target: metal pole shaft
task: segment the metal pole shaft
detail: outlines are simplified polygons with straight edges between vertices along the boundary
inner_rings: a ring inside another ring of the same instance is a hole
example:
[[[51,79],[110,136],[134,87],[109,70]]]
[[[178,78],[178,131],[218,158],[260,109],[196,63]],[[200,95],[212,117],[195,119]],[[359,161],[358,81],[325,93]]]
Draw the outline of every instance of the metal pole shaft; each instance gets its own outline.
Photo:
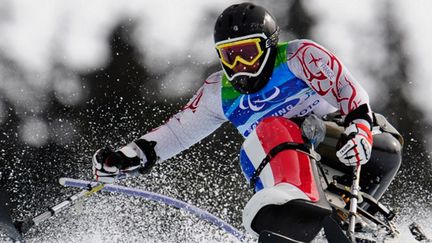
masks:
[[[359,184],[360,178],[361,165],[359,163],[353,170],[353,180],[351,188],[351,196],[350,203],[349,218],[348,235],[351,239],[351,241],[355,242],[355,235],[354,237],[355,232],[356,216],[357,213],[358,199],[360,188]]]
[[[33,222],[36,226],[52,216],[69,207],[76,201],[86,196],[89,191],[90,190],[84,190],[80,192],[76,194],[75,194],[64,201],[50,208],[45,212],[33,218]]]
[[[22,233],[26,233],[32,226],[37,225],[38,225],[56,214],[61,211],[65,209],[70,207],[72,205],[78,200],[91,195],[103,189],[104,185],[102,184],[94,184],[89,187],[85,190],[83,190],[71,196],[64,201],[52,207],[51,207],[45,212],[33,218],[29,218],[23,221],[18,221],[21,222],[21,223],[19,227],[19,231]]]

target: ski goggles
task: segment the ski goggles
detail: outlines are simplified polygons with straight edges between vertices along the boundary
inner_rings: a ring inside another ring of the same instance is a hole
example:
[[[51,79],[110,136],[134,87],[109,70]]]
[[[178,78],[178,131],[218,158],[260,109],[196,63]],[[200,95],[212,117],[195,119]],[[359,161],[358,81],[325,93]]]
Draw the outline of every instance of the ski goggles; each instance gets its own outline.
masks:
[[[219,54],[221,62],[228,68],[232,69],[239,63],[250,66],[256,63],[259,59],[264,53],[262,46],[262,43],[265,42],[261,35],[252,35],[250,36],[242,37],[240,40],[232,39],[216,43],[216,48]]]

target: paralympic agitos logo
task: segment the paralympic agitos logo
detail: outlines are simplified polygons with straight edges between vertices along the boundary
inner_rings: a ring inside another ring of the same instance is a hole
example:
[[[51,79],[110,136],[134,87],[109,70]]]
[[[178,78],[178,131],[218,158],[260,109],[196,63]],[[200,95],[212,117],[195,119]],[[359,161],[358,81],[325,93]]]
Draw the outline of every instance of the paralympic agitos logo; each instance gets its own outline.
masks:
[[[262,99],[258,95],[258,99],[254,99],[252,98],[256,98],[251,95],[244,95],[241,97],[239,107],[243,110],[247,110],[249,109],[256,112],[261,110],[265,107],[266,103],[267,103],[273,100],[278,97],[281,92],[279,88],[277,87],[276,86],[274,91],[269,97]]]

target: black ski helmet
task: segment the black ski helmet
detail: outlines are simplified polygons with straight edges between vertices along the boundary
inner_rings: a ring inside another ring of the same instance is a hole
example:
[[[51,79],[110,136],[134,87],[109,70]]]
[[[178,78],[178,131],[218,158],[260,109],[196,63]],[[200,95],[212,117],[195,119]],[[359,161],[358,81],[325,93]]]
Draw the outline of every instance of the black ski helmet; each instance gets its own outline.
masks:
[[[221,63],[225,73],[235,89],[241,93],[245,93],[247,94],[256,92],[265,86],[268,82],[272,74],[276,57],[276,50],[279,34],[279,28],[274,17],[264,8],[250,3],[233,4],[224,10],[217,20],[214,29],[214,39],[215,43],[222,42],[230,39],[239,38],[250,35],[257,34],[262,34],[265,36],[265,40],[261,43],[262,49],[265,53],[261,58],[260,62],[262,66],[260,71],[255,75],[241,75],[230,78],[233,71],[223,63]],[[218,52],[220,58],[220,53]]]

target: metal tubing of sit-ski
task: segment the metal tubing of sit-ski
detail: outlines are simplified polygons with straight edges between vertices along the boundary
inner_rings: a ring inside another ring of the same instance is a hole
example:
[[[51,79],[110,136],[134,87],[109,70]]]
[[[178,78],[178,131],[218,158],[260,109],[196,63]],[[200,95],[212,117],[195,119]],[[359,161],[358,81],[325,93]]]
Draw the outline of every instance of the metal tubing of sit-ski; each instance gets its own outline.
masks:
[[[350,208],[349,213],[349,219],[348,236],[350,237],[351,241],[355,242],[355,235],[354,237],[355,232],[356,216],[357,213],[358,199],[360,188],[359,184],[360,178],[361,165],[359,164],[353,168],[353,180],[351,188]]]
[[[238,230],[229,224],[225,222],[221,219],[205,211],[187,203],[173,198],[155,193],[134,188],[130,188],[122,186],[110,184],[106,184],[101,190],[110,192],[126,194],[127,195],[141,197],[146,199],[163,203],[176,208],[183,209],[188,212],[198,217],[215,225],[236,237],[241,241],[245,240],[245,236]],[[61,178],[60,182],[63,186],[85,188],[97,184],[94,182],[68,178]]]

